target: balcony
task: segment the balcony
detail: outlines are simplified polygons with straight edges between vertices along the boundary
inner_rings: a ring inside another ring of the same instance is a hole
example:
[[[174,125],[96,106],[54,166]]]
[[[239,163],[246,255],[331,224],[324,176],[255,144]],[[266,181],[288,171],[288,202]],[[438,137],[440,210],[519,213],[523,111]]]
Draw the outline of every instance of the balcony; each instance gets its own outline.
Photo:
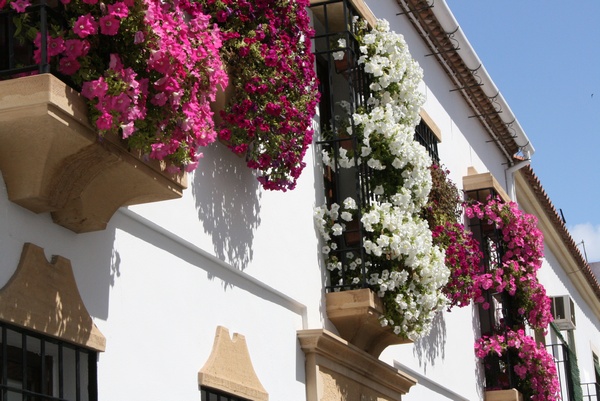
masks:
[[[168,173],[166,164],[129,150],[124,142],[115,135],[100,136],[89,122],[86,100],[58,74],[50,71],[48,63],[34,63],[33,41],[18,42],[15,38],[15,12],[4,10],[0,16],[0,168],[11,201],[35,213],[50,212],[55,223],[78,233],[103,230],[118,207],[179,198],[187,186],[185,173]],[[60,23],[60,15],[56,13],[58,5],[52,7],[43,1],[28,8],[29,18],[41,21],[41,60],[46,60],[46,34],[49,25]]]

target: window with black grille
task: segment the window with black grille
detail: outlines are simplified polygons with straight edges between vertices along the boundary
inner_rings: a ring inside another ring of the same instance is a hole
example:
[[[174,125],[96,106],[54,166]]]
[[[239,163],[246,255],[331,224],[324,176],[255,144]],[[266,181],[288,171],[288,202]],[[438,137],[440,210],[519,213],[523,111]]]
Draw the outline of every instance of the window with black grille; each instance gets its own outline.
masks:
[[[228,394],[224,392],[214,389],[202,386],[201,389],[201,401],[249,401],[249,400]]]
[[[97,401],[97,356],[96,352],[4,323],[0,322],[1,335],[0,340],[0,401],[22,400],[33,401]]]
[[[428,125],[422,120],[421,120],[415,130],[414,139],[422,145],[426,149],[434,164],[438,164],[439,166],[440,161],[438,151],[438,138]]]
[[[322,2],[314,2],[310,7],[315,28],[314,47],[321,97],[319,106],[320,132],[318,143],[320,152],[326,152],[332,160],[331,165],[325,168],[324,175],[325,196],[329,207],[334,203],[340,204],[349,197],[355,200],[358,206],[358,215],[347,226],[345,234],[340,238],[336,249],[332,251],[345,267],[350,264],[349,254],[353,259],[368,260],[361,245],[362,237],[362,226],[360,220],[360,210],[374,198],[369,181],[370,173],[366,163],[358,163],[358,143],[353,118],[354,113],[360,110],[367,110],[372,106],[367,102],[371,95],[369,75],[364,71],[364,65],[358,62],[360,51],[354,21],[360,16],[350,0],[330,0]],[[358,283],[349,284],[344,266],[339,277],[335,271],[326,290],[330,291],[353,288],[366,285],[365,278]],[[342,154],[352,159],[351,166],[342,166]]]

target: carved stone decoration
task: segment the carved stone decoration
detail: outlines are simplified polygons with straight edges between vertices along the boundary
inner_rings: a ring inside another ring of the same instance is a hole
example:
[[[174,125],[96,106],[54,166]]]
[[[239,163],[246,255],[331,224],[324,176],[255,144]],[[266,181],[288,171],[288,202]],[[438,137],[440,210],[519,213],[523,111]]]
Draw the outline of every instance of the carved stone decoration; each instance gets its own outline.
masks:
[[[42,248],[27,242],[23,247],[21,258],[16,271],[9,281],[0,291],[0,320],[24,328],[69,342],[96,351],[105,351],[106,339],[95,325],[80,296],[69,260],[60,256],[53,256],[52,261],[48,262]]]
[[[391,345],[411,343],[409,339],[400,337],[394,334],[391,327],[382,327],[379,319],[383,312],[383,305],[380,299],[369,289],[354,290],[326,293],[326,309],[328,317],[337,329],[341,337],[362,350],[377,358],[385,348]]]
[[[231,339],[228,328],[217,326],[212,352],[205,364],[198,374],[198,381],[199,385],[212,388],[253,401],[268,401],[268,394],[255,373],[244,335],[234,333]]]
[[[129,152],[116,136],[98,137],[97,133],[88,123],[86,100],[77,92],[50,74],[0,81],[0,167],[10,200],[36,213],[51,212],[54,222],[76,232],[103,230],[116,210],[122,206],[180,198],[187,185],[185,173],[170,174],[165,171],[166,165],[156,160],[142,160],[139,154]]]
[[[307,401],[397,401],[417,383],[416,379],[392,367],[361,350],[334,334],[322,329],[297,331],[301,347],[306,356],[306,381]]]

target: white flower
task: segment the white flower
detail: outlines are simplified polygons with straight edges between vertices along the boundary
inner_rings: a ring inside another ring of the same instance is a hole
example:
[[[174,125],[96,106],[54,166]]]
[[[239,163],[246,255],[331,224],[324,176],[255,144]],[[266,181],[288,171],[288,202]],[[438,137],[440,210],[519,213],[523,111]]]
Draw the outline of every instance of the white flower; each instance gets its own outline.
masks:
[[[330,248],[329,246],[323,246],[322,249],[322,253],[327,254],[329,254],[331,249]]]
[[[338,236],[342,234],[343,228],[339,223],[337,223],[332,226],[332,234],[336,236]]]
[[[343,202],[343,207],[346,209],[351,210],[355,210],[357,209],[357,205],[355,200],[353,198],[349,197],[347,197]]]
[[[334,60],[338,61],[343,60],[344,56],[345,56],[345,52],[343,51],[335,51],[337,52],[333,52],[332,57],[333,55]]]
[[[348,221],[348,222],[352,220],[352,214],[348,212],[345,211],[341,213],[341,216],[342,220]]]

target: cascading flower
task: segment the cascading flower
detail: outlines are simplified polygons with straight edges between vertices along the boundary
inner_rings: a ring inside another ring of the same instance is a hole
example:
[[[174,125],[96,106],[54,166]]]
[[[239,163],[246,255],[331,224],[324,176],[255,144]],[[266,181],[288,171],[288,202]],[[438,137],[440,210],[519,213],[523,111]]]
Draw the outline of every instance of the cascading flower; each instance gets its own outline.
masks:
[[[312,123],[319,97],[314,66],[314,56],[311,51],[311,40],[313,33],[306,8],[309,4],[309,0],[285,0],[276,2],[263,0],[243,1],[223,0],[219,1],[201,0],[202,8],[213,16],[213,21],[221,28],[223,44],[223,57],[228,66],[234,94],[222,114],[223,122],[219,128],[219,138],[228,145],[233,152],[246,157],[248,167],[257,171],[259,181],[265,189],[284,191],[294,189],[305,164],[303,160],[308,147],[312,142]]]
[[[510,362],[500,365],[506,371],[502,373],[508,374],[507,369],[512,369],[517,380],[516,387],[523,395],[523,399],[529,399],[533,401],[556,401],[560,399],[560,384],[558,380],[557,371],[554,359],[542,344],[536,343],[535,339],[525,334],[524,330],[509,330],[504,333],[490,336],[484,336],[475,343],[475,353],[478,358],[484,359],[490,356],[496,356]],[[505,385],[509,383],[499,383]]]
[[[553,320],[551,312],[551,303],[542,284],[537,280],[537,272],[542,265],[543,255],[543,234],[537,227],[537,218],[532,215],[522,212],[514,202],[506,203],[497,198],[489,198],[485,204],[473,203],[467,206],[465,210],[467,217],[471,218],[475,217],[494,227],[499,237],[494,246],[500,246],[495,251],[499,253],[501,258],[498,263],[492,264],[487,272],[478,276],[475,285],[480,288],[481,292],[491,288],[498,292],[506,291],[510,297],[514,297],[514,311],[512,316],[528,322],[531,327],[539,329],[546,329],[549,323]],[[476,302],[482,303],[484,308],[490,307],[483,297],[477,297]]]
[[[357,147],[349,152],[341,148],[334,153],[330,148],[323,149],[323,163],[334,169],[348,169],[364,163],[369,167],[369,183],[375,196],[359,209],[359,202],[350,196],[341,204],[324,205],[315,209],[315,220],[320,236],[326,242],[322,250],[325,255],[327,269],[331,271],[332,285],[350,288],[364,285],[374,290],[383,301],[385,310],[380,324],[390,326],[397,335],[414,340],[428,334],[434,317],[447,304],[442,289],[448,279],[449,272],[444,263],[444,251],[433,244],[431,231],[420,213],[428,198],[432,183],[429,168],[431,161],[425,149],[414,140],[414,130],[419,121],[419,109],[424,100],[417,87],[422,78],[422,70],[412,58],[402,37],[390,31],[388,22],[380,19],[374,29],[368,29],[365,21],[355,20],[361,55],[357,64],[363,65],[371,80],[371,96],[368,100],[368,108],[349,115],[350,110],[347,104],[339,104],[348,114],[340,118],[348,122],[346,133],[357,140]],[[344,237],[357,230],[359,214],[362,228],[362,248],[348,248]]]
[[[225,87],[228,81],[219,54],[221,40],[219,28],[210,23],[210,16],[203,13],[196,3],[185,0],[129,0],[125,1],[63,0],[55,9],[64,19],[66,24],[51,19],[47,53],[53,70],[62,73],[89,101],[90,119],[102,135],[113,132],[125,139],[131,148],[138,149],[150,157],[168,161],[172,170],[194,170],[201,156],[200,149],[217,139],[209,102],[214,101],[218,86]],[[41,44],[39,28],[26,12],[25,2],[9,0],[4,7],[11,7],[22,13],[16,16],[21,27],[20,33],[35,44],[34,61],[41,62]]]

